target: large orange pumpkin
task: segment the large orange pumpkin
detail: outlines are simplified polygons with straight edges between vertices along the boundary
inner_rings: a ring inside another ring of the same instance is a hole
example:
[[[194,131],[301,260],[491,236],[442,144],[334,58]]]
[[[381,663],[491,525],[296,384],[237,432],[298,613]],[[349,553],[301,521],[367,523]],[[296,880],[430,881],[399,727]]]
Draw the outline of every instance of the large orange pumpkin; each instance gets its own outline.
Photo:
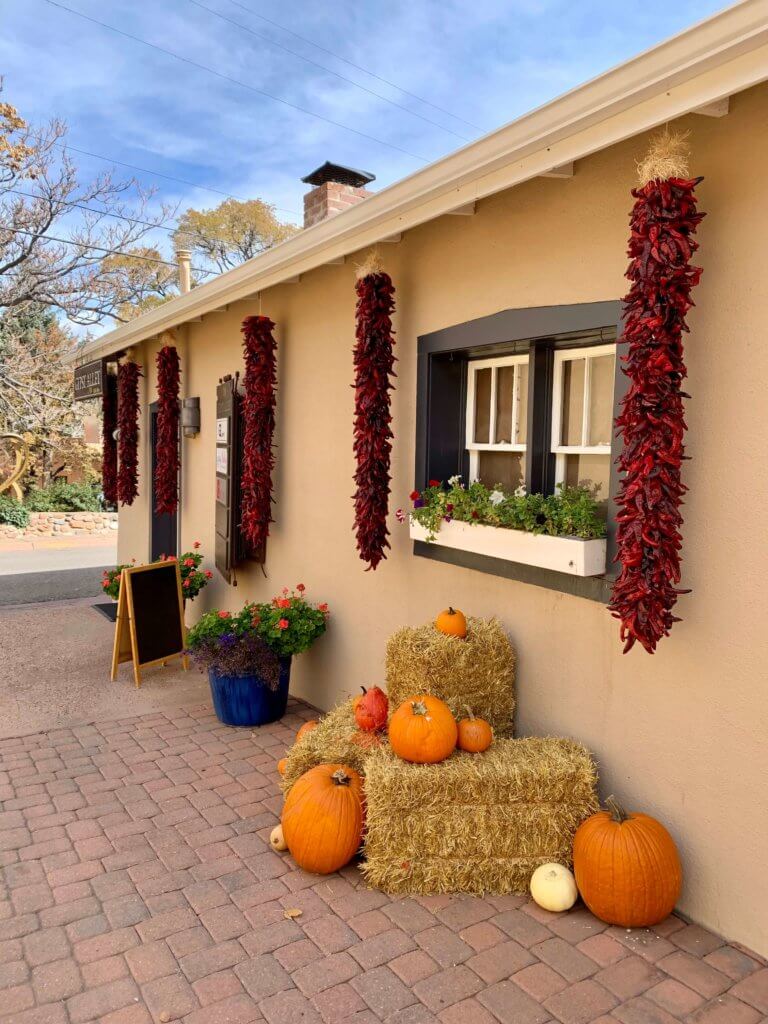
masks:
[[[489,748],[493,739],[493,731],[489,723],[483,719],[471,716],[458,722],[458,747],[462,750],[473,753],[483,752]]]
[[[607,923],[627,928],[648,927],[665,919],[674,909],[680,893],[682,881],[681,865],[674,841],[661,823],[644,813],[626,813],[612,797],[606,801],[608,809],[593,815],[580,826],[575,835],[573,851],[574,871],[577,886],[584,902],[593,914]]]
[[[465,615],[460,611],[449,606],[449,608],[441,612],[437,617],[435,621],[435,625],[438,630],[444,634],[461,638],[466,638],[467,632],[467,624]]]
[[[296,734],[295,742],[299,742],[306,734],[314,729],[318,724],[317,720],[307,720],[298,730]]]
[[[447,704],[435,697],[427,694],[421,694],[408,699],[394,712],[389,725],[389,738],[391,746],[395,753],[405,760],[416,763],[437,763],[448,757],[455,748],[458,734],[456,722]]]
[[[339,764],[323,764],[309,770],[296,781],[287,796],[283,808],[281,820],[285,841],[296,863],[305,870],[320,874],[329,874],[346,865],[356,853],[361,844],[363,827],[363,802],[361,777],[354,769]]]

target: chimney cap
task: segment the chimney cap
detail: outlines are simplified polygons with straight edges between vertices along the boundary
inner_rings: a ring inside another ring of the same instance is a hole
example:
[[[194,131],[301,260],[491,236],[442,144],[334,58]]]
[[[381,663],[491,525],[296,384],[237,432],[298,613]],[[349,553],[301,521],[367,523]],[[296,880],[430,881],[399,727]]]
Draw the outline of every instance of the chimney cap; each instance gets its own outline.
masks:
[[[304,183],[317,186],[330,182],[335,182],[357,188],[362,187],[375,180],[375,176],[365,171],[346,167],[326,161],[325,163],[309,174],[301,179]]]

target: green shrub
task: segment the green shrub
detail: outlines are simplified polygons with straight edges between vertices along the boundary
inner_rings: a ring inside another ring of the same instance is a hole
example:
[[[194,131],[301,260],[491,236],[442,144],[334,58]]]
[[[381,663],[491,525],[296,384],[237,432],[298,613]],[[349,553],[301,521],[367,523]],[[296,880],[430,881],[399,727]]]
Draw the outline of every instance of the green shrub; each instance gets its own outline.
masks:
[[[102,504],[96,488],[90,484],[57,482],[45,489],[31,489],[26,498],[25,503],[28,510],[38,512],[93,512],[102,510]]]
[[[14,526],[22,529],[29,525],[29,513],[27,508],[17,500],[7,495],[0,495],[0,523]]]

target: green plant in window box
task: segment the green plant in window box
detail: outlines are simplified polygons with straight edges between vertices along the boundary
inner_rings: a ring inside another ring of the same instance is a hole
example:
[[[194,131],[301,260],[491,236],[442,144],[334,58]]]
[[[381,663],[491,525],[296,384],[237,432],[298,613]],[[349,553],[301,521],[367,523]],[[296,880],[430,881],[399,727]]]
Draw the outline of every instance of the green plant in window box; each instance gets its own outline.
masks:
[[[570,487],[560,483],[554,495],[528,494],[523,487],[512,492],[499,485],[491,489],[477,481],[465,486],[457,475],[444,483],[432,479],[423,491],[413,491],[410,496],[414,507],[407,513],[398,509],[397,516],[400,521],[409,518],[427,530],[429,541],[434,541],[443,523],[455,521],[560,537],[574,537],[585,540],[603,538],[606,532],[595,489],[582,485]]]

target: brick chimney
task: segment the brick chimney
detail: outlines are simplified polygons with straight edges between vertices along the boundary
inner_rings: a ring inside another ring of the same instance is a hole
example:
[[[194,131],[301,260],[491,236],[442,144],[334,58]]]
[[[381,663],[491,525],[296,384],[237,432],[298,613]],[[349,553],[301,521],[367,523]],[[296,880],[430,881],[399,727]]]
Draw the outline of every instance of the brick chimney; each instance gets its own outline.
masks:
[[[315,187],[304,196],[304,227],[308,228],[355,205],[372,194],[365,186],[375,180],[375,176],[364,171],[356,170],[327,162],[310,174],[300,180]]]

